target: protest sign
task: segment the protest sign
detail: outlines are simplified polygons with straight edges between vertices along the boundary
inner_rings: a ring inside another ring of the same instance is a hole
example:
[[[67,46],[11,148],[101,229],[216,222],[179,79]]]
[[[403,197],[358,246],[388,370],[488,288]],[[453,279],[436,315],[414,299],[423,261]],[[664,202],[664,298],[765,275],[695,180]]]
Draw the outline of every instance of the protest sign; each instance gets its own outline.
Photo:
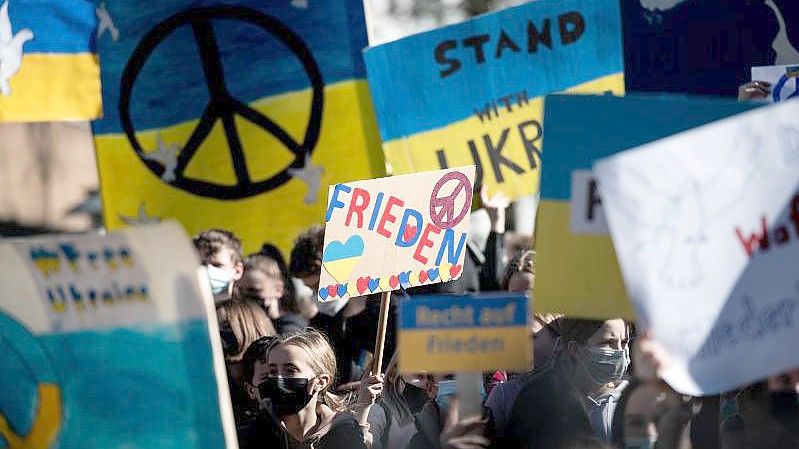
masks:
[[[475,167],[458,168],[338,184],[329,188],[323,257],[318,298],[322,301],[345,298],[455,280],[461,276],[466,251]]]
[[[434,373],[479,372],[502,370],[521,372],[530,371],[532,364],[531,340],[528,325],[529,306],[527,297],[519,294],[487,293],[489,294],[421,296],[404,299],[400,304],[399,352],[400,370],[405,373],[428,372]]]
[[[799,128],[796,124],[799,103],[789,102],[751,111],[628,151],[596,163],[593,169],[602,190],[605,211],[626,284],[642,330],[650,330],[669,353],[671,362],[662,376],[677,391],[695,396],[717,394],[799,366],[799,352],[790,349],[799,338],[799,282],[795,269],[799,261],[799,145]]]
[[[538,193],[541,151],[543,94],[560,91],[623,93],[620,15],[618,0],[542,0],[515,7],[369,49],[365,53],[368,75],[387,163],[395,175],[472,164],[477,166],[477,185],[486,186],[490,196],[500,189],[511,199]]]
[[[0,41],[3,45],[0,60],[0,121],[33,121],[88,120],[100,117],[102,111],[99,64],[95,46],[95,32],[99,33],[97,22],[101,9],[95,10],[93,0],[2,0],[0,7]]]
[[[158,448],[236,448],[236,438],[221,349],[209,287],[198,282],[199,261],[190,242],[177,223],[166,223],[105,235],[56,235],[1,242],[0,255],[5,264],[0,276],[0,374],[5,387],[0,390],[0,438],[8,448],[46,449],[51,447]]]
[[[716,99],[688,98],[676,95],[670,96],[630,95],[626,97],[575,95],[553,95],[546,98],[545,119],[547,150],[545,154],[541,193],[536,228],[537,274],[535,286],[536,310],[542,312],[554,312],[593,318],[633,317],[622,280],[605,220],[599,188],[590,173],[591,164],[597,159],[722,118],[752,109],[759,104]]]
[[[297,234],[320,219],[324,212],[324,188],[351,176],[358,178],[382,176],[385,170],[367,88],[361,50],[367,45],[362,2],[354,0],[308,3],[238,0],[205,7],[192,0],[160,1],[157,8],[143,8],[138,0],[109,1],[106,9],[121,33],[118,41],[99,39],[105,106],[104,119],[93,124],[100,175],[105,224],[110,229],[165,218],[177,218],[191,234],[214,227],[232,230],[243,240],[244,252],[257,251],[267,239],[287,252]]]
[[[684,0],[633,0],[622,2],[626,86],[628,91],[676,92],[712,95],[736,96],[740,85],[750,81],[750,67],[780,64],[799,64],[799,36],[788,26],[799,21],[799,9],[796,2],[785,0],[774,0],[753,2],[741,1],[720,3]]]
[[[780,102],[794,97],[799,95],[799,84],[796,83],[799,76],[799,65],[777,65],[773,66],[753,67],[751,72],[753,81],[765,81],[771,83],[771,94],[766,98],[772,102]],[[799,63],[799,60],[795,62]]]

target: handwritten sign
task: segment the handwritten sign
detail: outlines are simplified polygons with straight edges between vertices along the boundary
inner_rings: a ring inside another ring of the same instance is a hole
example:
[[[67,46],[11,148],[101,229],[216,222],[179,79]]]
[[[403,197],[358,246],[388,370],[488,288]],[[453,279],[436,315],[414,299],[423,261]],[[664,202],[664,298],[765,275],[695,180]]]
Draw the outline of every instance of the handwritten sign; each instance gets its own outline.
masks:
[[[766,98],[772,102],[778,102],[793,98],[799,95],[799,85],[797,81],[799,78],[799,65],[776,65],[774,66],[767,66],[753,67],[751,71],[752,75],[752,80],[763,81],[768,81],[771,85],[771,94]]]
[[[386,158],[395,175],[473,164],[477,167],[477,184],[486,187],[490,195],[500,190],[512,199],[538,193],[543,133],[543,96],[552,92],[624,92],[619,2],[615,0],[540,0],[478,17],[471,20],[368,49],[364,57]],[[572,113],[586,118],[579,110]]]
[[[454,280],[461,276],[466,249],[475,170],[474,166],[339,184],[330,187],[326,221],[325,238],[319,296],[322,301],[356,296]]]
[[[401,372],[424,372],[443,373],[498,370],[503,369],[523,372],[530,369],[532,362],[531,341],[527,325],[528,309],[528,299],[525,295],[496,293],[461,296],[422,296],[405,299],[400,304],[399,355]]]
[[[595,164],[594,171],[601,187],[606,214],[625,281],[643,330],[651,329],[670,354],[673,362],[663,377],[677,390],[691,395],[716,394],[799,366],[799,352],[792,349],[799,338],[799,275],[795,272],[799,259],[799,127],[796,123],[799,102],[787,102],[751,111],[610,157]]]
[[[537,271],[535,294],[537,312],[553,312],[590,318],[633,317],[633,312],[626,294],[605,218],[601,189],[590,172],[591,164],[597,159],[735,114],[750,110],[760,104],[722,99],[689,98],[679,95],[666,96],[638,95],[624,97],[583,95],[554,95],[546,97],[545,118],[547,149],[544,158],[541,194],[536,227]]]
[[[0,275],[0,374],[5,386],[0,393],[0,438],[11,448],[89,447],[180,448],[235,447],[236,439],[216,321],[208,285],[199,283],[197,255],[183,230],[173,222],[102,235],[55,235],[0,242],[0,257],[5,263]]]

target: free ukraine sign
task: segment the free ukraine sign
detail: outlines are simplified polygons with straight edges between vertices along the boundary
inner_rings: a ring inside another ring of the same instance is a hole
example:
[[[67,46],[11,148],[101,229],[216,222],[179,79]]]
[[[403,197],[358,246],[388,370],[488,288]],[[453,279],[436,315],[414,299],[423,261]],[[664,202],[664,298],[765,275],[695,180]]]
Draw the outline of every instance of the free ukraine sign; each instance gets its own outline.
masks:
[[[408,373],[422,371],[436,373],[483,371],[502,369],[522,372],[530,369],[532,362],[531,340],[528,327],[528,299],[525,295],[502,293],[490,294],[419,296],[402,300],[400,307],[399,353],[401,371]]]
[[[542,138],[543,95],[560,91],[595,93],[606,92],[623,93],[620,11],[618,0],[542,0],[482,16],[466,22],[419,34],[366,50],[365,57],[369,81],[387,163],[395,175],[467,165],[477,165],[477,186],[486,185],[490,195],[500,190],[512,198],[538,193]],[[572,113],[585,117],[579,110]]]

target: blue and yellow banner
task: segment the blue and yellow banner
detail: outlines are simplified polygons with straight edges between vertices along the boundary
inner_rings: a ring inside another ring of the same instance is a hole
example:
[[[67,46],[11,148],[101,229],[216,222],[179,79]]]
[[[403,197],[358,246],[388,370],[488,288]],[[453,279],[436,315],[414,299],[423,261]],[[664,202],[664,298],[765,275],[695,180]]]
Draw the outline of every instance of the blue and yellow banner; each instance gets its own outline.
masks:
[[[0,121],[37,121],[88,120],[100,117],[102,111],[100,81],[100,70],[96,50],[97,14],[92,0],[3,0],[0,6]]]
[[[299,231],[324,219],[326,186],[340,182],[383,175],[385,170],[367,88],[361,51],[367,44],[362,2],[354,0],[330,2],[266,2],[258,0],[218,1],[169,0],[145,9],[135,0],[119,0],[107,3],[107,11],[120,31],[118,42],[99,40],[105,105],[104,118],[93,125],[100,173],[105,223],[110,229],[169,217],[178,219],[191,234],[214,226],[231,229],[244,239],[245,251],[257,250],[267,239],[286,251]]]
[[[515,7],[369,49],[365,53],[370,85],[388,167],[396,174],[438,169],[475,164],[478,168],[477,184],[487,186],[490,194],[500,189],[512,198],[538,193],[542,145],[543,95],[553,92],[623,92],[620,10],[618,0],[542,0]]]
[[[633,311],[627,296],[602,207],[601,189],[590,172],[595,160],[720,119],[750,110],[760,104],[716,99],[673,96],[630,95],[626,97],[577,95],[549,95],[545,101],[546,150],[536,228],[537,261],[535,291],[536,312],[557,312],[579,317],[598,318],[622,317],[633,319]]]
[[[492,294],[420,296],[404,299],[400,305],[399,354],[400,370],[407,373],[422,372],[442,373],[465,372],[480,372],[496,370],[528,371],[532,365],[531,339],[528,327],[529,308],[527,296],[517,294],[494,293]]]

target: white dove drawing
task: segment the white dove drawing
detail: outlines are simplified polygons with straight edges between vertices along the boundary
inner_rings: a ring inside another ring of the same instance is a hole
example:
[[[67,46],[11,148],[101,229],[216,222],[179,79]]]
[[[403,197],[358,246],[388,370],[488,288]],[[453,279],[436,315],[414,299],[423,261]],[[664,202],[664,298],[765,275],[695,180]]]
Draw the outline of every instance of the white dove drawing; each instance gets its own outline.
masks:
[[[304,203],[308,205],[316,203],[318,194],[320,187],[320,180],[321,176],[324,172],[324,169],[320,166],[314,165],[312,161],[310,155],[305,155],[305,163],[302,169],[289,169],[288,171],[291,176],[302,180],[309,187],[304,198]]]
[[[34,38],[33,32],[29,29],[25,28],[14,34],[13,33],[8,11],[8,0],[6,0],[0,8],[0,93],[5,96],[11,95],[10,78],[17,73],[21,66],[23,51],[23,44],[28,41]]]
[[[119,218],[127,225],[134,226],[158,223],[162,220],[158,217],[152,216],[147,213],[145,204],[141,202],[136,215],[134,216],[126,216],[118,213]]]
[[[307,9],[309,6],[308,0],[292,0],[291,2],[291,6],[301,9]]]
[[[156,162],[164,167],[164,171],[161,176],[162,180],[169,183],[175,180],[175,170],[177,166],[177,160],[180,149],[178,145],[172,144],[166,144],[159,132],[156,137],[157,146],[156,150],[145,153],[143,157],[148,160]]]
[[[95,10],[99,23],[96,36],[97,35],[98,40],[107,30],[109,33],[113,41],[117,42],[119,38],[119,30],[115,25],[105,3],[103,1]]]
[[[612,194],[618,199],[617,205],[627,221],[646,229],[645,236],[636,242],[634,252],[636,260],[640,260],[647,253],[659,258],[659,276],[662,282],[672,288],[683,289],[691,288],[701,282],[704,275],[700,269],[697,255],[700,247],[707,243],[706,226],[712,220],[723,214],[745,195],[746,189],[757,176],[763,176],[763,166],[754,163],[744,172],[729,168],[736,157],[757,161],[766,137],[757,132],[754,126],[742,126],[735,140],[736,144],[730,148],[724,160],[728,163],[720,164],[713,173],[706,174],[700,178],[683,169],[675,169],[673,162],[669,160],[659,160],[657,166],[664,170],[674,173],[684,172],[684,176],[672,179],[665,184],[657,185],[643,173],[627,171],[625,179],[628,185],[634,185],[637,192],[647,193],[636,198],[621,194],[619,181],[614,177],[606,177],[600,187],[602,194]],[[651,202],[645,198],[657,198],[660,200]],[[657,217],[657,219],[647,219],[643,217]]]

